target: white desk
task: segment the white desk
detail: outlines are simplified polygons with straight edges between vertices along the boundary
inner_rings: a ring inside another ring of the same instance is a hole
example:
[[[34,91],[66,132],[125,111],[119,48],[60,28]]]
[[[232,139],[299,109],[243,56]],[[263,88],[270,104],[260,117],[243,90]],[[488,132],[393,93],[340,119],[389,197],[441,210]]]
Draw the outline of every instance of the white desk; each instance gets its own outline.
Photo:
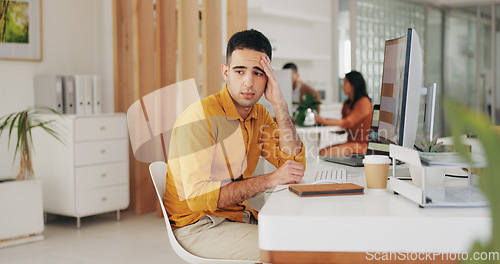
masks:
[[[479,240],[487,241],[491,233],[491,221],[488,208],[420,208],[414,203],[401,196],[394,194],[390,191],[375,192],[365,189],[365,195],[312,197],[301,198],[287,190],[272,193],[259,214],[259,246],[261,250],[262,261],[276,263],[304,263],[304,258],[314,257],[313,263],[326,263],[339,258],[328,254],[338,252],[358,252],[350,263],[366,261],[364,252],[422,252],[426,253],[441,252],[454,252],[458,253],[467,252],[474,241]],[[349,181],[366,187],[363,168],[343,167],[348,170]],[[305,181],[310,183],[313,170],[333,166],[342,166],[321,161],[307,164]],[[284,256],[288,256],[287,260],[279,260]],[[283,189],[283,186],[278,186],[275,190]]]

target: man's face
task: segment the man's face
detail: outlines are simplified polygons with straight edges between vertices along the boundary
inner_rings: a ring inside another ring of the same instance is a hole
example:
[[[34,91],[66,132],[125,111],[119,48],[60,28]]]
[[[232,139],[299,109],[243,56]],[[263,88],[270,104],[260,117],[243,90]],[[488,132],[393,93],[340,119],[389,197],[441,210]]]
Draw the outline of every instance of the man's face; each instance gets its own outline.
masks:
[[[230,65],[222,64],[222,71],[224,79],[227,83],[227,87],[238,111],[241,115],[241,110],[248,111],[252,106],[256,104],[263,94],[267,85],[267,77],[260,62],[261,58],[266,55],[265,53],[249,49],[239,49],[233,51],[229,63]]]

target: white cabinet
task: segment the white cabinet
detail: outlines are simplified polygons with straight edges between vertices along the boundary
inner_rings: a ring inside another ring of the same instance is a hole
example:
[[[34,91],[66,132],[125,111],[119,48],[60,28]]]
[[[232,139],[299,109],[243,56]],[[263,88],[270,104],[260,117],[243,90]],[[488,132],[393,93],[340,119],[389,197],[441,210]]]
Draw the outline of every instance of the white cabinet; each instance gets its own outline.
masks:
[[[46,115],[42,118],[57,119],[56,123],[64,143],[58,141],[43,131],[34,130],[33,139],[34,143],[33,164],[36,178],[41,179],[42,183],[43,201],[45,213],[55,214],[76,217],[78,229],[80,225],[80,218],[101,213],[116,211],[118,220],[120,210],[127,208],[129,204],[129,157],[128,138],[126,118],[125,114],[104,114],[100,115],[65,115],[61,117],[54,115]]]

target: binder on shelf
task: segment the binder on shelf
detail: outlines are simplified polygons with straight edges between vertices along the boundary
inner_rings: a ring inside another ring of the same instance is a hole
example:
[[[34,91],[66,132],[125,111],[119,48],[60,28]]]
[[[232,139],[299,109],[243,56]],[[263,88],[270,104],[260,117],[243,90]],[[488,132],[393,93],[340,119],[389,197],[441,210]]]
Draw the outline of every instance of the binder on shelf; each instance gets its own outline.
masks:
[[[75,114],[85,114],[85,90],[87,81],[86,80],[86,76],[82,75],[76,75],[74,76],[75,82]]]
[[[91,75],[86,75],[85,78],[85,86],[84,90],[85,106],[84,105],[85,112],[83,113],[88,114],[92,114],[93,112],[93,86],[93,76]]]
[[[75,80],[74,76],[64,76],[63,79],[63,92],[64,112],[66,114],[75,114]]]
[[[35,105],[41,105],[51,107],[60,113],[64,113],[63,90],[63,80],[62,76],[58,75],[44,75],[40,76],[34,76],[34,85]]]
[[[92,107],[93,106],[92,111],[94,114],[98,114],[102,112],[101,100],[102,98],[101,79],[99,76],[95,75],[93,77],[92,87],[93,101]]]

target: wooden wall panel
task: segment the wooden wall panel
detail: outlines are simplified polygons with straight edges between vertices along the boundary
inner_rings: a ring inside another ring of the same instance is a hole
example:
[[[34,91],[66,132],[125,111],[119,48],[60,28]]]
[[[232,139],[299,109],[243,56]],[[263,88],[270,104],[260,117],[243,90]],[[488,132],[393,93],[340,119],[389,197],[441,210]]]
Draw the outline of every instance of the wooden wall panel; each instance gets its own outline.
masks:
[[[114,34],[114,80],[115,86],[114,90],[115,112],[122,112],[126,113],[129,107],[143,96],[156,89],[155,75],[154,50],[153,9],[152,0],[113,0]],[[129,148],[130,152],[130,204],[129,209],[135,210],[136,214],[142,214],[154,211],[156,198],[153,186],[149,177],[148,164],[138,162],[134,157],[131,148]]]
[[[176,82],[176,66],[177,62],[176,58],[177,40],[177,30],[176,7],[176,0],[162,0],[156,2],[156,29],[157,69],[158,88],[167,86]]]
[[[247,29],[247,0],[227,0],[227,40],[235,33]]]
[[[115,112],[126,112],[133,103],[156,89],[184,80],[194,78],[199,86],[200,57],[199,52],[200,37],[198,0],[156,0],[156,29],[154,23],[155,8],[153,0],[113,0],[114,58],[114,90]],[[224,58],[221,52],[226,43],[221,43],[221,0],[204,0],[202,5],[205,15],[203,22],[203,53],[202,58],[204,95],[212,94],[220,90],[222,83],[222,77],[220,71],[220,66]],[[134,209],[137,214],[142,214],[154,211],[157,204],[155,192],[149,176],[148,165],[136,161],[130,149],[130,184],[131,204],[129,209]],[[228,0],[228,36],[247,28],[247,0]]]
[[[133,0],[113,0],[113,32],[114,36],[113,40],[114,44],[114,108],[115,112],[126,112],[129,106],[134,102],[133,77],[131,73],[133,70],[133,63],[132,16]]]
[[[176,6],[176,0],[162,0],[156,2],[156,39],[157,61],[157,87],[160,88],[176,83],[176,70],[177,62],[176,58],[177,40],[177,29]],[[156,209],[158,217],[163,217],[161,208],[157,202],[157,206]],[[163,139],[163,144],[168,140]]]
[[[155,56],[155,41],[154,18],[154,9],[153,0],[134,0],[133,28],[134,56],[134,88],[136,100],[140,100],[144,96],[152,92],[157,89],[156,83]],[[150,177],[148,168],[149,164],[141,163],[134,159],[135,166],[132,172],[134,184],[136,192],[134,197],[136,202],[135,212],[139,215],[155,211],[157,200],[155,190]]]
[[[134,96],[133,73],[133,49],[132,28],[133,0],[113,0],[113,21],[114,65],[114,112],[119,112],[126,113],[130,105],[135,101]],[[135,171],[135,159],[129,143],[129,159],[130,181],[130,201],[129,210],[133,210],[136,206],[134,197],[136,193],[135,186],[133,180],[133,171]]]
[[[222,7],[221,0],[203,0],[202,7],[202,85],[202,95],[205,97],[209,95],[214,94],[220,91],[222,83],[221,64],[223,63],[222,46],[222,21],[221,17],[222,13]]]
[[[194,78],[197,85],[199,85],[199,64],[200,66],[199,57],[199,19],[198,0],[182,0],[177,2],[178,6],[178,61],[179,77],[178,81],[183,81],[192,78]]]

